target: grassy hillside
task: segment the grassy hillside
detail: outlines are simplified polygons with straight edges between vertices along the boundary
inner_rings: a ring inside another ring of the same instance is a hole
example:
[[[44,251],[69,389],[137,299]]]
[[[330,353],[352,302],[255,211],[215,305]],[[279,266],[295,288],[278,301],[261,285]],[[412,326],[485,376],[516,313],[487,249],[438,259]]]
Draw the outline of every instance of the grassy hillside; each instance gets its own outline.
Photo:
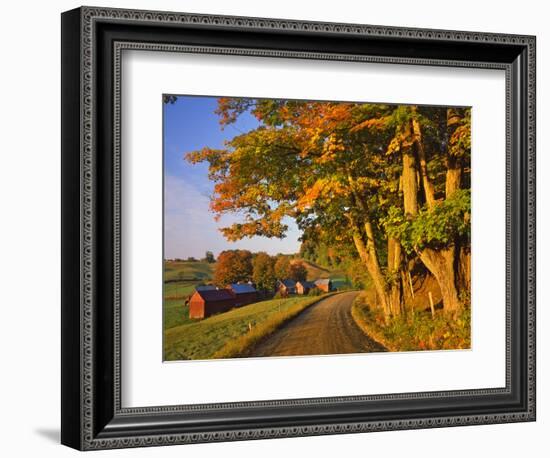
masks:
[[[163,308],[164,312],[163,314],[164,328],[165,330],[173,327],[182,325],[188,323],[193,322],[193,320],[189,319],[189,307],[185,303],[185,299],[167,299],[165,298],[163,302]]]
[[[299,258],[297,259],[293,259],[290,263],[301,262],[305,265],[308,273],[308,280],[315,280],[321,278],[330,278],[330,271],[327,269],[304,259]]]
[[[248,346],[260,338],[270,333],[285,321],[294,316],[308,306],[327,296],[318,297],[294,297],[287,299],[268,300],[252,304],[210,317],[200,321],[194,321],[167,329],[164,334],[164,360],[202,359],[219,358],[236,356]]]
[[[175,281],[188,280],[203,281],[211,278],[214,269],[215,263],[210,263],[199,261],[195,262],[185,261],[165,261],[164,271],[165,273],[165,281]]]
[[[305,266],[307,270],[308,274],[307,279],[310,281],[323,278],[330,278],[332,281],[334,287],[340,290],[350,288],[351,285],[347,279],[345,273],[340,270],[331,270],[326,268],[307,260],[301,258],[297,258],[292,260],[291,262],[302,262]]]
[[[195,262],[183,261],[166,261],[164,267],[164,297],[170,299],[183,299],[193,292],[194,288],[198,284],[208,283],[212,277],[215,263],[208,263],[200,261]]]

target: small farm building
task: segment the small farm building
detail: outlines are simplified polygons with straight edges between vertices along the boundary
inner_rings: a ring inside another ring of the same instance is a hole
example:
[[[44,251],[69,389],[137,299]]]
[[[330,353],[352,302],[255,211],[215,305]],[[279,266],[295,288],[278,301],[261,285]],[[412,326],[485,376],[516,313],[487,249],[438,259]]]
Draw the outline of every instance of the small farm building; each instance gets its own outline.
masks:
[[[333,290],[333,288],[332,283],[330,279],[320,279],[315,281],[315,286],[324,292],[329,292]]]
[[[276,287],[278,292],[283,295],[296,294],[296,283],[294,280],[290,279],[286,279],[284,280],[279,280],[277,283],[277,287]]]
[[[258,292],[252,284],[248,283],[244,283],[242,284],[231,284],[230,288],[234,295],[236,300],[236,306],[241,306],[249,304],[258,301]]]
[[[206,318],[215,314],[225,312],[236,306],[236,299],[232,291],[225,289],[215,289],[213,290],[197,290],[191,297],[189,301],[189,317],[199,319]]]
[[[316,288],[316,287],[315,283],[307,281],[300,281],[296,282],[296,293],[300,295],[307,295],[312,289]]]

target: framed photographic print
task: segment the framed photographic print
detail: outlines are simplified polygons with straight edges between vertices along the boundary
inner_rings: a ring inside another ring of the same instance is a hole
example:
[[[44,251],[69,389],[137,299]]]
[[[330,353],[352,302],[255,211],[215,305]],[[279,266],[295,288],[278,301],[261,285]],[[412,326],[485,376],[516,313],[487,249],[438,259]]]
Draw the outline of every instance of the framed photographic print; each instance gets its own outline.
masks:
[[[62,444],[83,450],[527,421],[535,420],[535,37],[526,36],[82,7],[62,14]]]

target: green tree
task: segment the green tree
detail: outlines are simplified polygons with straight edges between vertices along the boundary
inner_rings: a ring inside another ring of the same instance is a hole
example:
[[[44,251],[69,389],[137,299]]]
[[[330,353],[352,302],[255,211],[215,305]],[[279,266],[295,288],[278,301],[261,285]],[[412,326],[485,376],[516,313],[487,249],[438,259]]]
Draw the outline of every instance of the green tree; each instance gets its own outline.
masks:
[[[291,270],[291,265],[290,260],[286,255],[281,255],[277,257],[274,267],[274,271],[277,279],[281,280],[290,278]]]
[[[252,262],[253,266],[253,271],[252,278],[258,290],[265,291],[272,291],[275,287],[277,278],[275,274],[274,264],[274,260],[271,256],[264,252],[259,252],[254,257]]]
[[[205,256],[205,262],[209,263],[213,263],[216,261],[214,255],[212,251],[206,251]]]
[[[305,281],[307,278],[308,271],[304,263],[300,261],[295,261],[290,264],[290,271],[289,278],[293,279],[295,281]]]

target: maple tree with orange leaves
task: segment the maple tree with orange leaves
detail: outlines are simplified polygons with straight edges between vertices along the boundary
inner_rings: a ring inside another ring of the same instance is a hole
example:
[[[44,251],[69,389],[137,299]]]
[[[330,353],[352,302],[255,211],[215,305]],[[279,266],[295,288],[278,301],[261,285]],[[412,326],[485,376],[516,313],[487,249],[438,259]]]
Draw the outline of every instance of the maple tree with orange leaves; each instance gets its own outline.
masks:
[[[283,238],[288,228],[284,221],[292,217],[303,232],[303,239],[315,240],[345,248],[367,271],[376,292],[377,301],[387,320],[404,312],[410,266],[418,262],[433,275],[440,288],[444,310],[455,315],[467,304],[460,291],[469,290],[470,234],[470,109],[365,103],[233,98],[219,98],[217,112],[222,128],[233,123],[244,113],[251,113],[260,122],[257,128],[234,137],[221,149],[206,148],[187,153],[185,157],[191,163],[208,162],[209,178],[215,183],[210,208],[217,218],[227,213],[243,215],[240,221],[222,229],[223,236],[232,241],[254,236]]]

